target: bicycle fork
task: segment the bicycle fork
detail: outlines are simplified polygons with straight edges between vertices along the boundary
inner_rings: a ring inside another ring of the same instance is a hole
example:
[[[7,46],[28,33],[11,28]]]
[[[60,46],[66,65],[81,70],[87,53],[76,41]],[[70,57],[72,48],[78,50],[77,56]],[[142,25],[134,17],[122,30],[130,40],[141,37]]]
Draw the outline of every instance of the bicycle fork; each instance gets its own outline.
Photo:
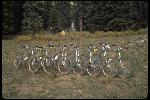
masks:
[[[103,56],[105,57],[107,53],[107,49],[106,51],[107,48],[110,49],[110,46],[105,44],[104,43],[102,48],[104,52],[104,55]],[[106,59],[105,61],[107,65],[107,67],[110,67],[112,65],[108,64],[113,60],[109,58],[110,59]]]
[[[121,59],[122,57],[121,58],[121,53],[120,52],[122,48],[118,47],[117,52],[118,50],[118,54],[119,62],[120,63],[122,68],[125,68],[123,64]]]
[[[76,59],[75,60],[78,67],[81,66],[79,57],[80,55],[80,51],[78,47],[77,46],[76,53]]]

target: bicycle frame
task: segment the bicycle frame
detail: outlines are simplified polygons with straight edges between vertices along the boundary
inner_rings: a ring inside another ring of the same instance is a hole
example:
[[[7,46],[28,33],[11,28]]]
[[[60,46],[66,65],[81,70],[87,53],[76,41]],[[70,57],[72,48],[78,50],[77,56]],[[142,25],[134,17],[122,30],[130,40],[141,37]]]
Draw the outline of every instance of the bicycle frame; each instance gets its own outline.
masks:
[[[74,74],[81,75],[83,74],[83,69],[81,68],[80,57],[80,48],[81,44],[80,46],[73,46],[75,50],[75,67],[74,65],[73,70]],[[77,68],[80,72],[78,73],[74,70]]]
[[[21,56],[22,60],[21,58],[22,61],[20,62],[23,63],[23,61],[27,61],[29,58],[29,54],[26,54],[29,52],[27,52],[29,48],[29,46],[21,46],[22,51],[21,49],[21,51],[17,51],[15,54],[15,57],[18,52],[20,54],[17,56]],[[17,59],[18,58],[15,58],[15,62]]]
[[[40,47],[41,46],[34,46],[31,51],[32,56],[31,57],[29,61],[29,69],[32,73],[36,73],[42,65],[43,68],[44,66],[44,65],[43,61],[44,57],[40,55],[37,55],[35,54],[40,52],[38,51],[42,51],[46,48],[44,46]],[[34,70],[31,69],[34,68]],[[39,65],[37,65],[38,63]],[[41,64],[39,64],[39,63],[40,63]]]
[[[66,54],[65,49],[68,47],[64,46],[60,46],[61,50],[61,54],[62,60],[66,60],[67,56],[67,52]],[[64,61],[63,64],[65,63]]]
[[[129,61],[127,60],[129,59],[123,59],[121,53],[123,49],[123,48],[118,46],[117,48],[118,56],[118,62],[119,60],[118,68],[119,70],[122,70],[120,74],[120,71],[119,71],[118,75],[123,78],[126,78],[132,75],[133,74],[133,70],[132,66],[131,66]],[[126,47],[125,49],[127,49]],[[126,64],[127,64],[127,65],[126,66]],[[121,68],[122,69],[120,69],[120,68]],[[122,71],[123,71],[123,72],[122,73]]]
[[[54,65],[58,59],[60,54],[59,53],[55,55],[50,55],[52,56],[48,55],[48,51],[49,49],[46,49],[45,52],[46,57],[50,58],[53,62],[54,60]],[[51,45],[47,46],[51,49],[49,50],[53,50],[54,46],[55,45]],[[46,62],[49,62],[47,60],[46,58]],[[58,47],[59,47],[59,46],[58,45]]]
[[[92,46],[91,45],[89,46],[87,45],[89,52],[89,56],[90,54],[89,59],[89,63],[92,64],[93,62],[92,58],[93,58]],[[95,47],[94,48],[95,50]]]
[[[102,46],[102,50],[103,50],[103,56],[104,58],[103,58],[103,63],[104,65],[102,66],[102,71],[104,75],[108,77],[109,76],[113,77],[116,76],[118,72],[118,69],[115,61],[116,61],[116,55],[115,58],[107,58],[107,56],[106,55],[109,54],[110,51],[111,49],[111,45],[105,44],[105,43],[101,43]],[[111,62],[116,65],[111,66]],[[107,71],[104,71],[108,69],[108,74]],[[111,73],[109,73],[109,70]],[[105,64],[107,64],[105,65]],[[114,73],[112,74],[112,73]],[[106,57],[106,58],[105,57]],[[114,68],[115,67],[115,68]],[[112,71],[113,71],[113,72]],[[111,75],[110,75],[111,74]]]
[[[63,46],[58,46],[61,50],[59,54],[54,57],[57,58],[55,57],[59,58],[55,60],[57,60],[58,70],[60,73],[64,74],[68,74],[71,70],[70,65],[69,67],[70,63],[70,59],[67,58],[67,52],[66,54],[65,49],[68,47],[65,45]],[[68,64],[67,62],[68,60]],[[64,71],[65,69],[65,73]],[[62,65],[61,66],[61,64],[62,64]],[[62,70],[63,70],[63,71],[62,72]],[[67,71],[66,72],[66,70],[67,70]]]

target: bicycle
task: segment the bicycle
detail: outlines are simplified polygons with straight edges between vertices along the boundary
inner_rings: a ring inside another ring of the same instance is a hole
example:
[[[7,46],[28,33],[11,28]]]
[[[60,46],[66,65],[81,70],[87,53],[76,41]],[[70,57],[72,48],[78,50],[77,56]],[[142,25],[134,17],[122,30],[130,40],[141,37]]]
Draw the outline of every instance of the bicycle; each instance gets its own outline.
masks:
[[[44,59],[44,64],[43,68],[45,73],[47,74],[51,74],[56,71],[57,68],[55,67],[57,67],[56,64],[57,66],[58,54],[57,54],[53,51],[57,51],[53,48],[55,48],[54,45],[48,45],[49,48],[45,48],[46,50],[45,51],[45,55],[46,55]]]
[[[28,60],[31,55],[32,55],[30,51],[31,51],[29,47],[30,46],[24,45],[26,46],[19,46],[21,47],[19,51],[18,49],[16,52],[13,53],[14,62],[13,60],[14,65],[17,69],[21,67],[24,63],[24,62]],[[14,59],[14,57],[15,57],[15,58]]]
[[[118,58],[118,63],[119,61],[118,68],[119,66],[118,71],[118,76],[122,78],[129,78],[133,73],[133,69],[131,65],[131,64],[127,58],[128,57],[123,58],[122,55],[126,56],[125,55],[125,52],[124,52],[122,47],[117,46]],[[125,47],[124,47],[124,49],[129,49]]]
[[[84,73],[82,66],[82,62],[80,57],[81,53],[80,55],[81,51],[81,45],[79,46],[72,46],[75,50],[75,51],[74,55],[76,56],[72,56],[74,57],[72,58],[76,60],[71,60],[73,63],[74,61],[73,65],[73,69],[72,69],[74,74],[79,75],[83,75]]]
[[[89,56],[90,54],[89,58],[89,62],[88,66],[86,70],[88,74],[88,75],[93,76],[95,77],[100,75],[100,69],[102,65],[101,64],[101,58],[99,54],[98,56],[98,51],[99,51],[97,47],[93,45],[86,45],[86,46],[89,50]]]
[[[29,71],[33,72],[31,73],[36,73],[40,68],[40,66],[44,66],[44,62],[43,64],[44,58],[43,60],[44,56],[43,58],[44,55],[39,54],[43,51],[44,47],[45,46],[40,47],[42,46],[33,46],[32,51],[32,55],[29,60],[28,65],[29,67]]]
[[[57,46],[60,48],[60,52],[57,56],[56,54],[57,59],[54,60],[57,60],[57,66],[58,70],[60,73],[65,75],[70,73],[71,70],[70,65],[70,61],[67,57],[67,52],[65,51],[67,48],[67,46],[66,45],[60,46],[61,45]]]
[[[116,45],[105,45],[106,48],[109,48],[109,51],[111,47],[113,51],[111,52],[115,54],[114,58],[113,56],[114,66],[113,71],[114,69],[113,74],[114,75],[110,75],[105,72],[107,71],[104,71],[105,75],[108,76],[114,77],[118,75],[118,76],[122,78],[126,78],[130,77],[133,73],[133,69],[131,65],[131,64],[127,58],[125,54],[127,51],[125,52],[124,53],[123,48],[127,50],[129,48],[125,47],[121,47]],[[106,61],[107,64],[109,61]],[[106,52],[105,54],[107,54]],[[106,68],[105,66],[104,68]],[[126,58],[123,58],[124,57]]]
[[[118,69],[117,64],[116,60],[117,62],[117,56],[115,52],[114,53],[114,48],[111,49],[111,47],[114,47],[104,43],[99,43],[102,47],[101,48],[103,51],[102,55],[103,59],[102,58],[103,64],[103,66],[101,67],[103,74],[107,77],[115,77],[118,73]]]

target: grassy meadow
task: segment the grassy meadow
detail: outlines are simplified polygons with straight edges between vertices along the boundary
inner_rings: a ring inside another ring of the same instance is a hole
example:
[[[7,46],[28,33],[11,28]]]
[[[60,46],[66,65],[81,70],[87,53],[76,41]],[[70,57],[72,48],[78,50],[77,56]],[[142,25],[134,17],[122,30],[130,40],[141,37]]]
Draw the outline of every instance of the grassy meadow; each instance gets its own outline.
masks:
[[[148,94],[148,43],[137,43],[130,45],[130,42],[145,38],[148,39],[148,33],[147,29],[141,29],[137,31],[113,32],[95,32],[93,35],[88,32],[73,32],[75,33],[67,32],[63,37],[59,34],[55,34],[55,35],[39,33],[33,38],[27,34],[15,36],[13,37],[9,36],[2,39],[2,98],[13,98],[15,99],[22,98],[32,99],[30,98],[47,99],[84,99],[82,98],[89,99],[128,99],[140,99],[147,98]],[[127,55],[134,69],[133,77],[127,79],[117,78],[110,78],[103,76],[95,77],[91,77],[87,75],[79,76],[73,74],[65,75],[61,75],[60,73],[56,73],[52,75],[46,75],[42,69],[38,73],[32,74],[28,69],[28,67],[25,63],[20,69],[16,69],[13,65],[13,59],[11,56],[12,52],[16,50],[16,46],[18,46],[21,44],[29,44],[46,45],[47,43],[58,44],[75,44],[73,45],[84,44],[97,43],[100,42],[111,44],[116,44],[122,46],[128,46],[129,48],[127,52]]]

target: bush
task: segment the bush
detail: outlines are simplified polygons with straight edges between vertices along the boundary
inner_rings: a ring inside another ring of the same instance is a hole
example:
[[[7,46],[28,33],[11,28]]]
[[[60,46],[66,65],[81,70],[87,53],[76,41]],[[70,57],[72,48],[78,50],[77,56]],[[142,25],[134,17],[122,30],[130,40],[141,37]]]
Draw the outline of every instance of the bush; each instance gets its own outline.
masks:
[[[121,18],[115,18],[111,20],[110,20],[107,25],[107,28],[112,31],[122,31],[127,29],[127,21],[125,19]]]

